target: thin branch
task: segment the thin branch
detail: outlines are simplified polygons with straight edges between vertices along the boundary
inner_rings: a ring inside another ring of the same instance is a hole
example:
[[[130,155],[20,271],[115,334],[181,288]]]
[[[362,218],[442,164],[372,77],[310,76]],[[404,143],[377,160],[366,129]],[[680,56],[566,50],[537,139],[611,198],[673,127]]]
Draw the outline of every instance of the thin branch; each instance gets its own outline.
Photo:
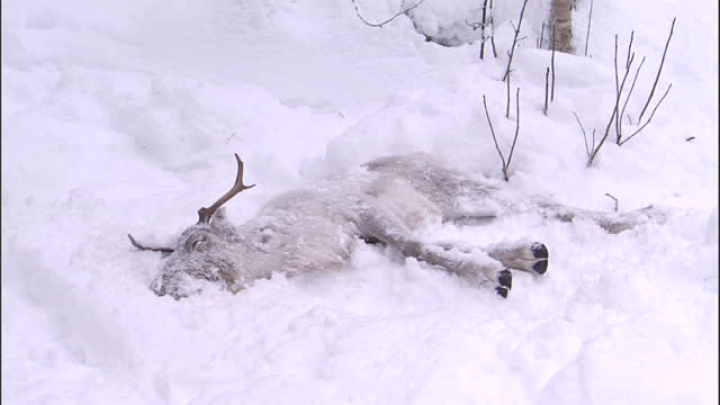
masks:
[[[672,82],[665,92],[652,111],[646,122],[632,134],[626,139],[619,143],[620,146],[626,143],[644,129],[650,122],[654,116],[656,111],[667,95],[672,87]]]
[[[524,13],[528,0],[524,0],[522,8],[520,14],[518,25],[515,29],[515,33],[512,46],[509,54],[509,58],[507,67],[504,75],[502,80],[505,81],[508,77],[510,75],[512,59],[513,59],[515,49],[520,31],[520,29],[522,22]],[[511,23],[512,25],[512,20]],[[513,26],[514,28],[514,23]]]
[[[619,98],[619,83],[618,62],[617,56],[618,54],[618,34],[615,34],[614,39],[614,72],[615,82],[616,98]]]
[[[507,174],[507,169],[508,171],[513,156],[516,143],[519,134],[520,116],[520,111],[519,96],[520,90],[518,86],[516,89],[516,127],[512,145],[509,154],[507,163],[504,170],[505,180],[508,181],[509,177]]]
[[[494,58],[497,58],[497,53],[494,40],[494,0],[489,0],[489,9],[490,9],[488,26],[490,27],[490,38],[493,52]]]
[[[485,45],[486,38],[485,31],[486,24],[487,18],[487,12],[488,0],[484,0],[482,12],[482,21],[481,42],[480,59],[484,59]]]
[[[553,45],[550,58],[550,70],[552,79],[550,87],[550,102],[555,101],[555,24],[553,24],[553,38],[552,43]]]
[[[630,88],[622,108],[618,116],[618,142],[622,142],[622,121],[621,117],[625,115],[625,112],[630,98],[634,89],[640,70],[644,63],[647,58],[643,57],[636,71]],[[627,117],[631,124],[629,114]]]
[[[506,118],[509,118],[510,108],[511,99],[510,92],[510,78],[509,76],[506,82]]]
[[[626,69],[629,69],[630,65],[631,57],[631,51],[634,38],[634,30],[632,30],[631,33],[631,35],[628,47],[628,53],[626,59]]]
[[[550,67],[546,68],[545,87],[544,111],[545,116],[548,116],[548,110],[549,90],[549,81]]]
[[[398,17],[416,8],[422,4],[426,0],[421,0],[414,5],[410,7],[403,9],[391,17],[386,20],[379,23],[373,23],[368,21],[362,16],[360,12],[357,4],[357,0],[351,0],[354,6],[357,15],[362,22],[371,27],[377,27],[381,28],[385,25],[389,23]]]
[[[542,49],[543,44],[543,40],[545,27],[545,23],[543,20],[541,28],[541,33],[538,44],[538,48],[541,49]]]
[[[620,97],[623,91],[629,73],[629,69],[627,69],[623,77],[622,81],[617,89],[615,103],[612,113],[602,138],[601,139],[599,144],[594,148],[593,152],[588,161],[587,165],[591,166],[600,149],[604,144],[610,133],[614,119],[621,119],[621,117],[617,117],[619,110]],[[617,65],[617,33],[615,36],[615,52],[614,57],[616,67]],[[616,84],[618,80],[618,76],[616,72]],[[629,62],[632,65],[632,56]]]
[[[581,122],[577,114],[576,114],[574,110],[573,113],[582,131],[587,156],[590,157],[592,153],[591,151],[593,150],[595,146],[594,137],[594,132],[595,130],[593,128],[593,136],[592,149],[591,149],[589,145],[588,145],[586,133],[584,127]]]
[[[676,18],[673,19],[670,31],[664,50],[662,57],[655,80],[650,93],[646,102],[638,118],[638,122],[642,122],[642,118],[648,107],[656,89],[662,70],[666,56],[669,45],[672,37]]]
[[[617,198],[608,193],[605,193],[606,196],[614,200],[614,211],[617,212],[619,207],[619,202]]]
[[[614,61],[615,73],[616,95],[615,111],[614,112],[615,121],[616,143],[619,145],[622,139],[622,121],[621,123],[622,116],[620,112],[620,102],[630,69],[634,61],[635,53],[631,53],[632,41],[634,34],[634,30],[628,47],[628,57],[625,64],[626,68],[621,82],[619,85],[619,77],[617,59],[618,42],[617,44],[618,34],[615,35],[615,48]]]
[[[590,9],[589,13],[587,30],[586,37],[584,54],[587,58],[588,47],[591,28],[592,15],[593,9],[593,0],[590,0]]]
[[[484,93],[483,96],[483,103],[487,119],[491,132],[496,149],[501,159],[503,168],[503,172],[505,172],[506,163],[505,160],[504,156],[500,148],[493,128],[486,103],[486,99]]]

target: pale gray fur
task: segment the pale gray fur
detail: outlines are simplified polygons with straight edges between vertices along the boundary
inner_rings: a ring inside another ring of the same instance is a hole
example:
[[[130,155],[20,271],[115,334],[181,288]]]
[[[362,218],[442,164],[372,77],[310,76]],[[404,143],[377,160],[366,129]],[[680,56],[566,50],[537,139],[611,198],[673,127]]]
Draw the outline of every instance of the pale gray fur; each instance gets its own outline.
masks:
[[[207,280],[235,293],[250,285],[253,280],[270,277],[273,272],[284,272],[289,276],[317,269],[339,268],[346,264],[356,245],[364,240],[384,243],[403,254],[442,268],[478,285],[503,286],[500,276],[505,277],[505,288],[511,278],[505,267],[531,271],[534,263],[544,260],[547,265],[547,249],[544,258],[534,258],[532,242],[496,245],[483,250],[464,251],[441,245],[423,243],[414,236],[416,231],[429,224],[466,218],[486,218],[535,208],[543,215],[571,221],[575,216],[587,217],[609,228],[635,225],[642,222],[635,214],[624,218],[618,215],[571,209],[545,201],[519,206],[513,202],[496,197],[497,188],[487,182],[451,168],[448,164],[429,154],[416,153],[408,155],[386,157],[366,163],[360,170],[344,176],[328,179],[309,189],[289,191],[268,202],[256,217],[237,227],[227,220],[223,209],[218,210],[209,223],[191,226],[183,232],[152,288],[159,295],[168,294],[176,298],[196,293],[203,288],[192,279]]]

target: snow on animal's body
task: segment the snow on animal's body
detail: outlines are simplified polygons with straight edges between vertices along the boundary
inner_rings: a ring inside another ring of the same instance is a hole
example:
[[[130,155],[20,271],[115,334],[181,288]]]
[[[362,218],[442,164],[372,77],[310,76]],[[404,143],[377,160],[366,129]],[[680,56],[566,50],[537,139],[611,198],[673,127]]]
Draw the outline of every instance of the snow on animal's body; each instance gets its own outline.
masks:
[[[236,292],[250,285],[253,280],[270,277],[275,270],[292,275],[317,269],[337,268],[345,265],[357,243],[381,243],[391,246],[404,255],[438,266],[473,283],[493,286],[500,295],[506,296],[512,284],[511,268],[543,274],[547,271],[548,250],[542,243],[521,242],[498,244],[471,252],[462,252],[444,245],[423,243],[414,236],[415,231],[429,224],[455,220],[488,218],[512,208],[513,204],[496,197],[494,186],[454,169],[434,156],[423,153],[385,157],[364,164],[361,170],[344,176],[328,179],[309,189],[288,191],[269,201],[255,217],[243,224],[235,226],[229,222],[220,206],[238,192],[251,187],[242,185],[242,163],[237,156],[239,168],[235,187],[209,209],[203,208],[199,211],[200,221],[183,232],[174,248],[147,248],[130,239],[137,248],[164,251],[170,254],[152,288],[158,295],[168,294],[177,298],[195,293],[202,289],[200,280],[218,283],[224,288]],[[543,207],[564,221],[583,214],[578,210],[563,210],[547,204]],[[590,219],[615,225],[637,222],[635,216],[614,221],[596,213],[585,212]]]

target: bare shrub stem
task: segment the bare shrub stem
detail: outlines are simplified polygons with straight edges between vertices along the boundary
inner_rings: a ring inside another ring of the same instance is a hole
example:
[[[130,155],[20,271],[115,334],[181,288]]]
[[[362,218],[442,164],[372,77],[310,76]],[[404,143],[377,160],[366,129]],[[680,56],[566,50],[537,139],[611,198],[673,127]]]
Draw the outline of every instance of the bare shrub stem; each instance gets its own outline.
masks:
[[[505,181],[509,181],[509,176],[508,172],[512,159],[519,134],[520,114],[519,95],[520,91],[518,86],[516,89],[516,126],[513,141],[509,153],[507,161],[499,145],[491,120],[487,106],[485,95],[483,93],[483,105],[488,123],[495,146],[502,163],[502,170]]]
[[[593,0],[590,0],[590,7],[588,21],[586,36],[584,54],[587,58],[589,40],[591,28],[592,15],[593,9]]]
[[[655,91],[660,77],[666,56],[669,45],[673,34],[676,18],[673,19],[670,31],[663,53],[656,77],[647,100],[638,118],[638,122],[642,121],[643,116],[650,103]]]
[[[384,21],[378,23],[374,23],[370,22],[363,17],[360,12],[357,4],[357,0],[351,0],[354,6],[357,15],[360,20],[367,25],[371,27],[383,28],[384,26],[392,21],[398,17],[416,8],[422,4],[426,0],[421,0],[412,6],[402,9],[394,15]],[[404,0],[403,3],[404,6]]]
[[[519,35],[524,13],[528,0],[524,0],[519,19],[517,27],[514,28],[515,33],[513,41],[511,48],[509,52],[509,58],[506,70],[503,77],[503,81],[507,80],[510,74],[511,70],[511,66],[513,58]]]

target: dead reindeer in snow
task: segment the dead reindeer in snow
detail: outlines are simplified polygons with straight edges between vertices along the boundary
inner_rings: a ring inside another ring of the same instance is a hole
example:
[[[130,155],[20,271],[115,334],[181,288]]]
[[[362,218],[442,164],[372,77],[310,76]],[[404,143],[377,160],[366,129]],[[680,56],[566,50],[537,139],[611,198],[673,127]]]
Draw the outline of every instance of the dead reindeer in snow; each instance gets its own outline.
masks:
[[[328,179],[313,188],[289,191],[268,202],[254,218],[238,227],[227,221],[221,206],[240,192],[254,187],[243,183],[243,163],[237,155],[237,174],[234,186],[208,208],[200,208],[198,222],[184,231],[173,248],[146,247],[128,235],[133,245],[139,249],[163,252],[169,255],[159,278],[151,286],[158,295],[170,295],[177,298],[200,292],[203,281],[220,284],[225,289],[236,292],[250,285],[253,280],[270,277],[274,270],[293,275],[319,269],[338,268],[347,263],[354,248],[360,243],[380,243],[390,246],[404,255],[444,269],[474,284],[492,287],[505,298],[512,286],[511,268],[542,275],[548,270],[548,248],[540,242],[499,243],[484,248],[460,249],[444,244],[424,243],[416,237],[416,231],[433,222],[486,220],[502,215],[528,211],[565,221],[581,218],[591,219],[610,233],[617,233],[662,214],[650,207],[622,214],[575,209],[540,200],[521,204],[498,197],[497,187],[455,169],[430,154],[417,153],[406,155],[385,157],[364,164],[361,170],[341,177]]]

